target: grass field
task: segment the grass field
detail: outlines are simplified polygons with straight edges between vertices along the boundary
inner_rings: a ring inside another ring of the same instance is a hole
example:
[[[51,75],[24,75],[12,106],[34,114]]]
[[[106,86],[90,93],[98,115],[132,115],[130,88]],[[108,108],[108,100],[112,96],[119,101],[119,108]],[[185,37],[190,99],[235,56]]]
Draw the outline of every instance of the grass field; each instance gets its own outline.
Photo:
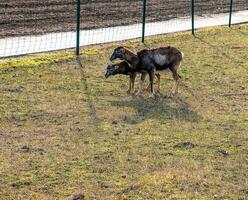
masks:
[[[167,95],[172,85],[171,73],[162,75],[162,88],[163,96],[152,99],[145,93],[138,97],[127,95],[128,77],[121,76],[111,77],[106,80],[103,75],[105,66],[112,51],[118,44],[97,46],[82,50],[81,60],[83,64],[83,69],[73,56],[74,52],[68,51],[34,55],[17,58],[0,60],[0,199],[8,200],[17,199],[65,199],[74,194],[83,193],[86,200],[121,200],[202,199],[247,199],[248,193],[247,171],[248,167],[248,52],[248,25],[237,25],[230,29],[225,27],[216,27],[198,31],[195,38],[188,32],[147,38],[146,47],[154,47],[172,45],[177,47],[184,52],[185,58],[179,73],[183,77],[179,95],[170,97]],[[121,43],[135,51],[145,47],[139,41]]]

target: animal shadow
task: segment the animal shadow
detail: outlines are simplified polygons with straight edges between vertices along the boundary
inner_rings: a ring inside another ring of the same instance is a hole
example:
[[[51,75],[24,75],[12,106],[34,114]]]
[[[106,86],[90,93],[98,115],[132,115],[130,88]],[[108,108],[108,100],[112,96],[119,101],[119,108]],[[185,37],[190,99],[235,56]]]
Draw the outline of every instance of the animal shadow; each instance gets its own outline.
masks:
[[[137,124],[144,120],[149,119],[157,119],[162,121],[169,120],[174,120],[174,119],[191,122],[197,122],[199,121],[201,117],[191,108],[189,104],[179,97],[166,98],[160,97],[162,98],[152,99],[143,99],[145,98],[126,100],[119,100],[111,101],[111,105],[113,106],[120,107],[129,107],[133,108],[136,112],[136,114],[135,115],[127,116],[124,117],[124,121],[127,123],[133,124]]]

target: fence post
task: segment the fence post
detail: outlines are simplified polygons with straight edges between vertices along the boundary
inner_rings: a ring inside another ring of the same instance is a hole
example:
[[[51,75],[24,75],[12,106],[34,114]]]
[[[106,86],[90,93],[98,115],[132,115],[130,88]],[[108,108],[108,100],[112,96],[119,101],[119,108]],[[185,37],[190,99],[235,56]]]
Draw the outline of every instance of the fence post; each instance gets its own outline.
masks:
[[[195,7],[194,2],[195,4],[194,0],[191,0],[191,11],[192,17],[191,15],[192,19],[192,33],[194,36],[195,32],[195,21],[194,16],[195,18],[194,14],[195,16]]]
[[[143,11],[142,26],[142,43],[144,43],[145,37],[145,31],[146,17],[146,0],[143,0]]]
[[[233,4],[233,0],[230,0],[230,5],[229,18],[229,27],[231,27],[232,21],[232,10]]]
[[[76,33],[76,55],[79,55],[80,53],[80,12],[81,8],[80,7],[80,2],[81,4],[80,0],[77,0],[77,26],[76,30],[77,28]]]

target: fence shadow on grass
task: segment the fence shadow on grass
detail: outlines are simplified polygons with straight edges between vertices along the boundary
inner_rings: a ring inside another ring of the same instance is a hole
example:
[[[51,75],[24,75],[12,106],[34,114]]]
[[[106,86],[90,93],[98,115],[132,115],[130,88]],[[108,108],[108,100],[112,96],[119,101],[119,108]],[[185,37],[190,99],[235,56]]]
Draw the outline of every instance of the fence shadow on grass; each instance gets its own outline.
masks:
[[[227,52],[227,51],[231,49],[227,49],[226,48],[226,52],[222,49],[224,48],[216,45],[211,44],[209,41],[208,41],[199,36],[195,35],[195,38],[199,40],[201,42],[207,45],[212,49],[215,54],[220,55],[224,57],[230,61],[230,63],[231,63],[236,66],[238,65],[242,65],[243,63],[243,61],[241,60],[239,60],[232,56],[229,55],[231,54]]]
[[[229,29],[238,34],[239,34],[243,35],[248,36],[248,32],[245,32],[240,29],[232,28]]]
[[[231,27],[230,26],[230,30],[239,34],[243,35],[248,36],[248,32],[247,31],[243,31],[242,26],[237,27],[239,28]],[[246,22],[240,24],[247,24],[248,22],[248,21]]]
[[[101,132],[101,122],[99,118],[97,116],[95,106],[92,98],[91,95],[88,82],[86,76],[85,77],[84,67],[81,61],[80,57],[78,57],[77,60],[80,69],[81,75],[81,77],[83,85],[83,91],[86,95],[87,102],[89,109],[89,113],[92,121],[91,121],[94,126],[97,129],[94,131],[98,132]]]
[[[119,100],[111,101],[111,106],[132,108],[136,111],[137,115],[127,116],[125,117],[124,121],[131,124],[137,124],[144,120],[149,119],[157,119],[161,121],[172,120],[178,120],[192,122],[198,122],[201,118],[190,106],[190,105],[181,98],[177,96],[173,97],[165,98],[164,97],[153,99],[146,98],[148,99],[142,98],[136,99],[136,98],[129,100]]]

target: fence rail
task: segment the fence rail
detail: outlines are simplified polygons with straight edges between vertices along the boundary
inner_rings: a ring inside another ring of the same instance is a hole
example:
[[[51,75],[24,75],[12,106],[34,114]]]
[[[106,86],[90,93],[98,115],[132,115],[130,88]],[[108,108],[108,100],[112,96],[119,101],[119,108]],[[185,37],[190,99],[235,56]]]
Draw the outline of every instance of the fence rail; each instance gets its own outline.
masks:
[[[160,0],[57,0],[48,0],[44,1],[36,0],[9,0],[4,2],[0,2],[0,57],[4,57],[69,48],[76,48],[76,54],[80,54],[80,46],[136,38],[140,38],[144,42],[146,36],[186,30],[191,30],[194,35],[195,29],[215,25],[226,25],[230,26],[235,23],[248,22],[248,0],[242,0]]]

